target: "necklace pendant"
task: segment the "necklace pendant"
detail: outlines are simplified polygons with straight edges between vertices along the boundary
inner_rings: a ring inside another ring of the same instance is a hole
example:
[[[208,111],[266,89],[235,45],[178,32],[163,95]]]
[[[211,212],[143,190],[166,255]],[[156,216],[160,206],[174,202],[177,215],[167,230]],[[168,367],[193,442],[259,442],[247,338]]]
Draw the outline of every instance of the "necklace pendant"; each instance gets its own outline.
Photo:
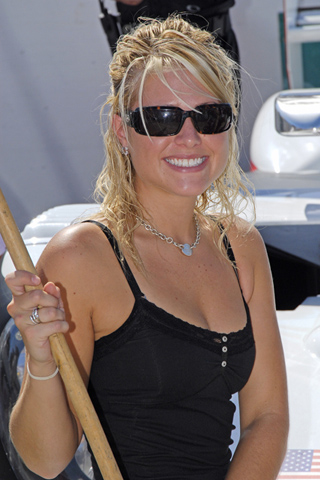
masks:
[[[160,239],[167,242],[168,244],[172,244],[176,247],[179,248],[184,255],[189,257],[193,255],[193,250],[199,243],[201,234],[200,227],[198,219],[195,214],[194,217],[196,228],[196,238],[192,245],[188,244],[189,243],[184,244],[180,244],[175,242],[172,237],[168,237],[164,234],[158,231],[150,225],[146,223],[142,218],[136,217],[136,218],[144,227],[148,231],[152,234],[156,236]]]
[[[192,251],[191,246],[188,244],[184,244],[182,249],[182,253],[187,256],[191,256],[193,252]]]

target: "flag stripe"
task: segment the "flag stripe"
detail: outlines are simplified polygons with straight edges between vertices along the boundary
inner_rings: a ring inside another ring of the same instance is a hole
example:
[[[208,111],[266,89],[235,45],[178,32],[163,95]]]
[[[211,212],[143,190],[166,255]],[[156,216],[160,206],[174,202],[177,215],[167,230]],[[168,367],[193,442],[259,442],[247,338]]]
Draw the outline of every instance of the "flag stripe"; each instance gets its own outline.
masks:
[[[279,474],[278,479],[289,479],[316,478],[320,479],[320,477],[319,472],[289,472],[283,473],[283,472]]]
[[[289,449],[287,453],[279,474],[277,480],[311,480],[320,479],[320,450],[313,450],[309,449],[303,450],[293,449]]]

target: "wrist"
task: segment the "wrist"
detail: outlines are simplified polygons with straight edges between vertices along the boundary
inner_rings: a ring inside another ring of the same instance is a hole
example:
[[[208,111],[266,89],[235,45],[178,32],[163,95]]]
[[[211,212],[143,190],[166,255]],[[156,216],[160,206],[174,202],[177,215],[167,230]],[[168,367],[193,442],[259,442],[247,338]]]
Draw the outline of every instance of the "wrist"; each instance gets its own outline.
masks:
[[[59,370],[56,364],[51,364],[50,367],[48,365],[44,370],[43,366],[41,369],[37,368],[34,368],[34,364],[31,368],[28,360],[26,363],[26,369],[29,376],[30,377],[35,380],[50,380],[50,379],[55,377],[59,372]]]

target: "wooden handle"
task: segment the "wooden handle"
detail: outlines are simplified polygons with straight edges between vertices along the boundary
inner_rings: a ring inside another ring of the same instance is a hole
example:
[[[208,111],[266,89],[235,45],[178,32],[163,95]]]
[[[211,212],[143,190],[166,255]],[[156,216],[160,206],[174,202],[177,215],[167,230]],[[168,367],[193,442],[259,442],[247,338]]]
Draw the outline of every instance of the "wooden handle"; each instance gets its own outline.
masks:
[[[50,336],[50,343],[53,355],[61,376],[65,385],[66,390],[81,424],[96,460],[104,480],[122,480],[122,476],[120,472],[110,447],[93,406],[81,376],[75,363],[63,333],[58,333]],[[5,243],[8,251],[17,270],[25,270],[36,274],[37,273],[3,194],[0,188],[0,232]],[[43,288],[41,285],[35,288]]]

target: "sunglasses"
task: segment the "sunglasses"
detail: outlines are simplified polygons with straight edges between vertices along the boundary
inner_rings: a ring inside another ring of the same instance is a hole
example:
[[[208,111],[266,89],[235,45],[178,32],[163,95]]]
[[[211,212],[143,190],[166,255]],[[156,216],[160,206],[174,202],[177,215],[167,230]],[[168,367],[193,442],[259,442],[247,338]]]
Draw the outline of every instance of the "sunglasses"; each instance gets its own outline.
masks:
[[[125,118],[126,124],[134,129],[138,134],[154,136],[156,137],[177,135],[180,131],[186,119],[190,116],[195,129],[201,134],[218,134],[229,130],[233,121],[233,117],[231,105],[226,103],[220,104],[206,104],[195,107],[195,110],[185,111],[177,107],[169,106],[158,106],[142,107],[143,116],[139,107],[133,111],[128,112]]]

